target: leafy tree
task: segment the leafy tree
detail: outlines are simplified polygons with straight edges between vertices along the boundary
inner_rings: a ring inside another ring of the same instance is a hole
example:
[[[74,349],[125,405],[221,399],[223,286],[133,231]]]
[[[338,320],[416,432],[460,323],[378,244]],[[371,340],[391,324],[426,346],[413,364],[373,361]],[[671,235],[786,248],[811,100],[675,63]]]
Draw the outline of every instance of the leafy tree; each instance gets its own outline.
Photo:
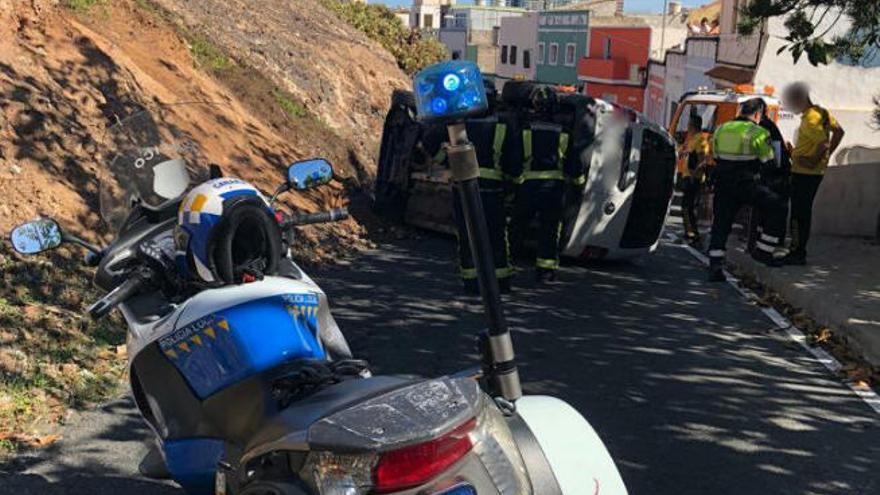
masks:
[[[856,61],[875,55],[880,47],[880,3],[876,0],[753,0],[742,8],[742,17],[738,27],[739,33],[747,35],[753,33],[765,19],[786,15],[785,24],[788,34],[785,39],[788,43],[779,51],[790,50],[796,63],[804,53],[812,65],[827,64],[839,57],[846,57]],[[840,22],[848,22],[849,28],[845,34],[828,38],[829,31]]]
[[[785,38],[787,42],[778,52],[790,51],[796,64],[804,53],[813,66],[829,64],[838,57],[855,61],[872,59],[880,55],[880,0],[753,0],[741,9],[742,16],[738,26],[739,33],[745,35],[753,34],[764,20],[785,15],[784,25],[788,32]],[[847,22],[848,30],[841,35],[828,37],[830,30],[840,22]],[[873,99],[876,105],[873,118],[875,124],[880,130],[880,97]]]
[[[322,4],[334,13],[341,19],[379,43],[394,56],[399,67],[405,72],[410,75],[422,68],[446,58],[446,48],[435,39],[423,38],[417,33],[404,26],[391,10],[384,5],[372,4],[342,0],[321,0]]]

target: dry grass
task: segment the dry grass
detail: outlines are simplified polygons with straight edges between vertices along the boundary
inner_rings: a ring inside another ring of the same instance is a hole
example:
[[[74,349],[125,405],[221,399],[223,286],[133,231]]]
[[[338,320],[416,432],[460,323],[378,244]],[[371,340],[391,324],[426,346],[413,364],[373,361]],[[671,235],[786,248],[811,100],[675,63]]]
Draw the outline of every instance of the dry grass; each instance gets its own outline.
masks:
[[[0,454],[44,443],[56,425],[62,422],[69,407],[77,408],[103,401],[118,393],[120,380],[124,373],[124,353],[116,352],[126,339],[120,321],[112,318],[98,323],[91,322],[84,315],[85,308],[99,293],[91,284],[91,270],[82,267],[79,260],[80,253],[62,248],[55,252],[24,258],[14,253],[5,242],[0,247],[0,347]]]

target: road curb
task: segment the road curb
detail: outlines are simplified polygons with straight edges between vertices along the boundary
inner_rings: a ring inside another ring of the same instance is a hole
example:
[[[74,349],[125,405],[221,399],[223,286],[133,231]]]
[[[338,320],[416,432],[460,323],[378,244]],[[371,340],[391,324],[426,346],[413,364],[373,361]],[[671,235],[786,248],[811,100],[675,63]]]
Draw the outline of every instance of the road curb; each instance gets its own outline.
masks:
[[[796,343],[818,362],[834,375],[838,375],[843,366],[836,358],[820,347],[810,345],[807,340],[806,334],[778,311],[771,307],[762,307],[762,312],[772,321],[776,324],[780,331],[784,331],[792,341]],[[849,381],[843,383],[870,408],[876,413],[880,415],[880,396],[867,384]],[[762,268],[769,271],[769,268],[759,267],[740,247],[728,251],[728,261],[738,267],[743,266],[751,266],[756,272]],[[707,256],[681,240],[680,236],[667,232],[667,237],[673,244],[687,251],[703,265],[708,266],[709,260]],[[741,285],[739,279],[725,269],[728,284],[747,300],[754,301],[759,297],[749,289]],[[735,261],[737,257],[742,258],[740,266]]]
[[[880,367],[880,322],[853,317],[851,308],[846,300],[830,286],[823,291],[808,290],[786,279],[791,277],[792,273],[801,270],[801,267],[770,268],[756,262],[739,247],[728,251],[728,260],[745,274],[752,276],[760,283],[778,293],[790,304],[805,311],[812,319],[820,324],[834,328],[842,336],[849,341],[851,348],[873,366]]]

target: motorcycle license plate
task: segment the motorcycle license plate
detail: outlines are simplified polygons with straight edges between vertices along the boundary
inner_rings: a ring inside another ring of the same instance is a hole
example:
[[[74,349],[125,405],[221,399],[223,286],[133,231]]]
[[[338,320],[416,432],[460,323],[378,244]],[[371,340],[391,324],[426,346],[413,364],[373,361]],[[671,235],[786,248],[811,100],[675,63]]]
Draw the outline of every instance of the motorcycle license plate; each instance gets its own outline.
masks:
[[[226,474],[224,471],[217,469],[215,476],[215,495],[227,495]]]

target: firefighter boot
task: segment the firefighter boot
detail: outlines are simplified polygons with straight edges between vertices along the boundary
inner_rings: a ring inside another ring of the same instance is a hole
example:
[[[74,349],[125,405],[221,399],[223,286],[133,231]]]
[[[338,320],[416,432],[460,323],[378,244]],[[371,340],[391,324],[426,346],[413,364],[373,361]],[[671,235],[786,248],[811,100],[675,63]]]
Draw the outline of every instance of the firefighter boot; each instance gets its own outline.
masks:
[[[769,267],[781,267],[784,263],[783,258],[775,257],[772,253],[765,251],[761,249],[755,249],[751,255],[754,260],[765,265]]]

